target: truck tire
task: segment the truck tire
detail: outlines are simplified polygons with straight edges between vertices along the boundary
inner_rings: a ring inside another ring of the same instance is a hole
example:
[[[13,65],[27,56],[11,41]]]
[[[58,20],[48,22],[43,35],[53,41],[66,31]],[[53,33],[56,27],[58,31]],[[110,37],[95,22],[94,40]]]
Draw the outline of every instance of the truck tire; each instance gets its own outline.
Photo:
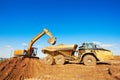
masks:
[[[45,64],[52,65],[54,62],[54,60],[52,56],[51,55],[47,55],[47,57],[45,59]]]
[[[96,65],[96,58],[92,55],[86,55],[83,57],[83,61],[84,65],[92,66]]]
[[[65,62],[65,57],[62,55],[59,55],[55,56],[55,63],[61,65],[63,65]]]

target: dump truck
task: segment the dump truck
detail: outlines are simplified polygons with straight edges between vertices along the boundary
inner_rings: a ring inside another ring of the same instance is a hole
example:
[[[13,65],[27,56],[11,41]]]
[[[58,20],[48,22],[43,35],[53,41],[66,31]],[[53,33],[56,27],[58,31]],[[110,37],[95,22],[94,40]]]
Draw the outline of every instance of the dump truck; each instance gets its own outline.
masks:
[[[42,49],[42,51],[44,54],[48,54],[47,55],[45,59],[45,64],[50,64],[48,65],[57,64],[65,64],[66,62],[77,63],[83,63],[85,65],[96,65],[98,61],[99,62],[104,62],[108,60],[112,60],[113,58],[112,52],[109,50],[99,47],[97,44],[93,43],[83,43],[82,46],[78,47],[78,45],[77,44],[67,45],[62,44],[54,46],[48,46]]]
[[[53,36],[51,32],[50,32],[45,28],[44,27],[43,31],[33,38],[28,45],[28,46],[27,50],[14,50],[14,57],[18,57],[22,56],[27,57],[35,57],[37,53],[37,48],[33,47],[33,44],[44,35],[46,34],[51,38],[48,39],[48,43],[54,45],[56,42],[56,38],[54,37]]]

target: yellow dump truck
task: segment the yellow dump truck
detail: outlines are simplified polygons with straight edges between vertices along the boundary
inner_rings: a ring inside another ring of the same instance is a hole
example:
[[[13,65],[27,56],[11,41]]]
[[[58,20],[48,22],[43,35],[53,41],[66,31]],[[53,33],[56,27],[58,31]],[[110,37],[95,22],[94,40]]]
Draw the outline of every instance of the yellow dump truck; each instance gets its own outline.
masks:
[[[113,59],[113,56],[111,51],[109,50],[98,47],[96,44],[92,43],[83,43],[82,46],[80,46],[77,50],[78,45],[77,44],[67,45],[62,44],[54,46],[49,46],[42,49],[42,52],[48,55],[47,56],[45,59],[45,63],[48,64],[52,65],[53,64],[64,64],[65,62],[80,63],[84,63],[86,65],[96,65],[97,62],[106,62],[104,61]],[[75,55],[76,54],[78,55]]]

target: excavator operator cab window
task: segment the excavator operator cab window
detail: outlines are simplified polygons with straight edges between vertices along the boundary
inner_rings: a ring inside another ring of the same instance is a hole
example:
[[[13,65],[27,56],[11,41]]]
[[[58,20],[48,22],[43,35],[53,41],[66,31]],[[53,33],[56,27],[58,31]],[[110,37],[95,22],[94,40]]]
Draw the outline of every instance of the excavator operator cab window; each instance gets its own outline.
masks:
[[[37,52],[38,48],[33,47],[32,55],[35,56],[37,55]]]

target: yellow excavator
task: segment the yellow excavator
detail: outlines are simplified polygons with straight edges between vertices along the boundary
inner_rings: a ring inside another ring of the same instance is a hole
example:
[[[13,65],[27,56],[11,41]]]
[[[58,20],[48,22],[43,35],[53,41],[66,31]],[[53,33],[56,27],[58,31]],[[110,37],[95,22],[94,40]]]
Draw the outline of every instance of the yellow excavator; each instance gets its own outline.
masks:
[[[44,35],[46,34],[51,38],[48,39],[48,43],[54,45],[56,43],[56,39],[57,38],[53,37],[52,33],[48,31],[48,30],[44,28],[43,30],[44,31],[40,33],[32,39],[28,45],[28,46],[27,50],[14,50],[14,57],[26,56],[29,57],[35,57],[37,53],[37,48],[32,47],[35,42]]]

